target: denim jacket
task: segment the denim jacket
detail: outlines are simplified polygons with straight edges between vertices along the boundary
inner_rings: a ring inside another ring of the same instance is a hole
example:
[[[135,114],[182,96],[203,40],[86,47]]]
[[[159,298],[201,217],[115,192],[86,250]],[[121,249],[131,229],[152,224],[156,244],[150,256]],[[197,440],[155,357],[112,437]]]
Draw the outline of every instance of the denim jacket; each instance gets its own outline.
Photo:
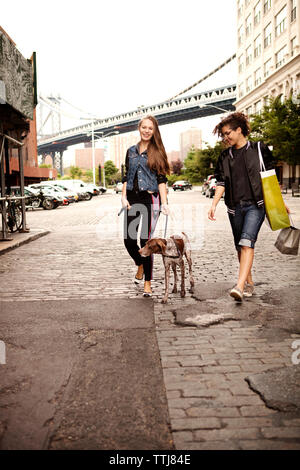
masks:
[[[146,150],[140,154],[138,145],[134,145],[127,150],[125,165],[126,167],[126,173],[121,182],[127,182],[127,190],[133,190],[134,184],[134,178],[137,173],[138,185],[139,191],[145,191],[158,192],[158,184],[167,182],[167,178],[163,175],[157,175],[157,173],[149,168],[147,164],[148,159]]]

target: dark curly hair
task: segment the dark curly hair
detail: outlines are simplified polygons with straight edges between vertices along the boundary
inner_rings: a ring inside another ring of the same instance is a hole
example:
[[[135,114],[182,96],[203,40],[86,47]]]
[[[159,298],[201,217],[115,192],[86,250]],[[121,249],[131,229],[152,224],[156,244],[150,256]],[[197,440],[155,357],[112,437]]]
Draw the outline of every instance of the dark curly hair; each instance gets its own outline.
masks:
[[[250,131],[250,127],[249,122],[247,116],[242,113],[236,112],[232,113],[221,120],[221,121],[215,128],[213,132],[213,133],[218,135],[218,137],[223,137],[222,134],[222,129],[223,127],[228,125],[234,130],[236,130],[239,126],[241,129],[242,133],[245,137],[249,135]]]

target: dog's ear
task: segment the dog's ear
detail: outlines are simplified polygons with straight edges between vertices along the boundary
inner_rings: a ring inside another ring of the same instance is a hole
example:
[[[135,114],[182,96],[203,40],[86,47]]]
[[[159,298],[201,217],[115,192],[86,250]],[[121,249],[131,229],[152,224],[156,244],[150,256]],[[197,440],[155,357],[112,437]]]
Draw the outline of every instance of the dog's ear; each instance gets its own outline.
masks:
[[[156,242],[160,249],[162,254],[164,254],[166,249],[167,243],[166,239],[160,239],[162,238],[158,239],[157,238]]]
[[[175,244],[181,255],[183,255],[184,247],[184,240],[181,238],[177,238],[173,236],[170,237],[174,240]]]

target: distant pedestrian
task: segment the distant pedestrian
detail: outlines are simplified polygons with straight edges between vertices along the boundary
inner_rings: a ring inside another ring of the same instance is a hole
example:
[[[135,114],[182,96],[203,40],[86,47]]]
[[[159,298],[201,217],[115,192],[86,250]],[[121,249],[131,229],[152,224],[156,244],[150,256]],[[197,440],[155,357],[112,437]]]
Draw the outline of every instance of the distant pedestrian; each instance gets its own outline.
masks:
[[[140,121],[138,128],[140,135],[140,142],[127,150],[125,164],[125,174],[122,180],[123,185],[122,192],[122,206],[127,208],[124,218],[124,242],[126,249],[138,268],[134,280],[137,285],[144,278],[144,296],[148,297],[152,295],[151,283],[153,264],[153,256],[143,257],[139,254],[139,249],[145,246],[146,242],[152,237],[157,223],[160,211],[165,215],[169,214],[167,198],[167,174],[171,174],[166,153],[161,137],[157,121],[153,116],[147,116]],[[140,248],[137,241],[139,227],[140,229]]]
[[[265,217],[265,211],[260,174],[260,164],[258,150],[258,143],[246,140],[250,130],[248,119],[244,114],[236,112],[224,118],[214,129],[214,133],[223,138],[227,147],[219,157],[215,172],[216,182],[216,190],[213,202],[208,214],[209,220],[215,220],[215,212],[218,203],[225,191],[225,201],[240,265],[237,285],[230,291],[230,295],[236,300],[241,301],[244,297],[251,297],[254,291],[254,284],[251,273],[254,257],[254,249],[258,234]],[[267,145],[260,143],[261,150],[266,170],[274,169],[275,163],[272,154]],[[290,208],[286,207],[288,213]]]

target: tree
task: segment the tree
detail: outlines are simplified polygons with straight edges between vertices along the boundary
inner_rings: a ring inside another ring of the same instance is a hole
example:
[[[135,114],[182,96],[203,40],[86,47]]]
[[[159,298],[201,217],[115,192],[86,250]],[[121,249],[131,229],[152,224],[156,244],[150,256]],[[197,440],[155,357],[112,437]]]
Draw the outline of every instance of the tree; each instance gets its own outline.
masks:
[[[223,149],[223,144],[218,141],[214,147],[209,146],[205,149],[199,149],[195,150],[193,149],[189,152],[187,157],[184,162],[185,168],[185,174],[192,183],[199,182],[206,178],[209,174],[213,174],[215,169],[217,160]]]
[[[294,102],[291,97],[283,101],[281,94],[275,98],[271,98],[269,105],[264,107],[261,114],[251,116],[251,129],[252,127],[251,138],[254,140],[262,140],[267,144],[273,146],[273,154],[275,159],[286,162],[291,165],[295,165],[300,164],[300,102]]]
[[[180,159],[176,159],[178,160],[171,162],[170,166],[171,166],[172,173],[176,175],[180,175],[183,167],[183,163]]]
[[[104,164],[105,174],[105,178],[108,182],[108,184],[112,184],[112,181],[116,180],[118,177],[119,170],[118,169],[111,160],[109,160]]]
[[[73,166],[71,166],[70,169],[70,173],[71,179],[80,179],[82,175],[82,171],[79,167]]]

